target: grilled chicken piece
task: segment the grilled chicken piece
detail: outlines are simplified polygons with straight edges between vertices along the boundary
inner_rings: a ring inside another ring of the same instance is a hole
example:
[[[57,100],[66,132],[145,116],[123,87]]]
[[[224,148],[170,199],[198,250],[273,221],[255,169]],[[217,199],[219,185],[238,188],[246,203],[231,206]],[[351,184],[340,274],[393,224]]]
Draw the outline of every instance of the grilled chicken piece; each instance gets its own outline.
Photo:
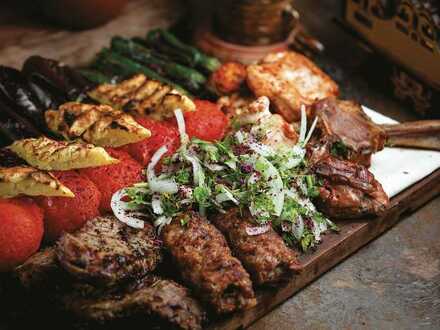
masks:
[[[96,218],[87,222],[85,226],[73,234],[66,233],[57,243],[56,252],[61,266],[74,277],[96,283],[107,284],[114,284],[126,279],[143,277],[147,272],[154,270],[161,259],[160,246],[157,242],[154,228],[148,222],[143,229],[134,229],[124,224],[112,216]]]
[[[327,141],[330,148],[330,152],[334,155],[366,166],[370,166],[371,158],[372,154],[383,149],[386,139],[386,133],[381,127],[372,122],[364,112],[359,104],[352,101],[337,100],[334,98],[327,98],[316,103],[310,108],[309,116],[313,118],[318,117],[318,132],[315,136],[320,142]]]
[[[117,110],[105,105],[98,105],[84,104],[72,102],[61,105],[58,110],[49,110],[45,112],[45,119],[49,129],[53,132],[63,136],[67,140],[81,139],[87,142],[98,146],[107,147],[118,147],[124,145],[141,141],[151,136],[150,131],[137,123],[132,116],[121,111]]]
[[[191,297],[188,290],[175,282],[152,275],[148,275],[144,278],[122,287],[116,287],[101,289],[85,284],[76,284],[72,290],[62,295],[60,299],[62,304],[65,309],[81,319],[87,321],[96,321],[101,322],[130,317],[136,317],[148,324],[152,321],[158,321],[164,329],[176,328],[183,329],[201,329],[204,318],[204,311],[197,301]]]
[[[269,109],[270,102],[268,98],[264,96],[257,99],[258,100],[248,101],[242,100],[237,103],[228,104],[226,99],[223,99],[223,108],[230,120],[241,125],[252,125],[252,131],[261,131],[261,133],[264,137],[262,143],[273,147],[277,149],[281,147],[293,147],[296,143],[298,139],[298,136],[292,125],[286,122],[281,115],[271,113]]]
[[[194,213],[185,214],[186,226],[181,224],[182,218],[176,218],[168,225],[163,228],[162,235],[164,245],[170,252],[182,274],[183,279],[193,288],[200,299],[211,305],[217,313],[228,313],[253,307],[257,303],[250,278],[238,259],[233,257],[224,237],[219,230],[206,220]]]
[[[334,219],[338,218],[342,219],[357,218],[368,216],[380,215],[389,205],[389,199],[380,184],[368,170],[366,167],[345,160],[341,160],[331,156],[327,156],[318,160],[313,164],[312,169],[317,176],[324,182],[319,191],[319,196],[316,203],[318,208],[329,217]]]
[[[141,116],[147,115],[157,120],[173,117],[175,109],[179,108],[183,111],[195,111],[195,105],[192,100],[170,86],[157,81],[151,80],[142,74],[138,74],[129,79],[117,84],[104,84],[89,92],[89,96],[101,103],[109,105],[115,108]]]
[[[69,142],[53,140],[46,137],[32,138],[15,141],[12,145],[7,147],[32,166],[42,170],[66,170],[90,167],[94,167],[115,164],[120,161],[111,157],[103,148],[88,144],[76,142]]]
[[[218,95],[227,95],[239,91],[245,82],[247,73],[246,66],[240,63],[236,62],[226,62],[219,67],[216,71],[211,74],[208,84],[209,88],[213,91]]]
[[[58,179],[48,172],[27,166],[16,166],[14,167],[0,167],[0,197],[9,198],[23,194],[29,196],[49,196],[70,197],[74,197],[74,195],[70,189],[62,184]]]
[[[310,105],[319,100],[332,96],[337,96],[339,92],[337,84],[311,61],[307,58],[295,52],[290,51],[267,55],[259,64],[249,65],[247,69],[247,84],[256,96],[267,96],[271,100],[274,110],[280,114],[289,122],[300,120],[301,113],[300,112],[301,105]]]
[[[243,216],[238,208],[228,210],[227,214],[218,214],[211,219],[215,225],[225,236],[234,253],[251,275],[254,284],[261,285],[272,284],[276,284],[290,278],[293,274],[299,270],[299,266],[296,253],[291,249],[286,246],[283,240],[274,230],[270,225],[266,231],[256,235],[251,235],[247,232],[252,228],[260,226],[252,218],[248,212]]]
[[[26,262],[15,269],[15,274],[22,286],[28,289],[42,291],[49,291],[53,289],[61,282],[68,282],[65,278],[63,270],[59,266],[55,250],[53,247],[49,247],[31,256]]]

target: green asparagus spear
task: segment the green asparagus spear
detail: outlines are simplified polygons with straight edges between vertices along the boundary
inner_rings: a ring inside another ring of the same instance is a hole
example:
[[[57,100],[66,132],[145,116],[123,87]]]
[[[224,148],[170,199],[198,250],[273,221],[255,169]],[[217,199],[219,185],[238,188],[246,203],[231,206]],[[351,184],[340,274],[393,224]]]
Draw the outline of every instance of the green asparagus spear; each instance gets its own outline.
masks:
[[[109,83],[113,80],[107,76],[103,73],[99,71],[91,69],[79,69],[78,72],[88,80],[94,83],[99,84]]]
[[[125,76],[133,75],[139,73],[144,74],[151,79],[153,79],[172,86],[177,90],[185,94],[190,95],[184,88],[177,84],[163,77],[154,71],[126,57],[114,52],[107,48],[103,48],[99,54],[94,64],[94,67],[105,72],[110,71],[116,75]]]
[[[158,43],[164,43],[171,48],[175,50],[174,55],[176,51],[179,52],[191,58],[192,66],[199,67],[199,66],[210,72],[214,71],[220,66],[220,62],[216,58],[208,56],[199,51],[197,48],[187,45],[182,42],[171,33],[165,30],[161,29],[156,29],[150,31],[147,35],[147,43],[158,46]]]
[[[163,59],[159,57],[160,55],[155,54],[155,51],[148,49],[130,40],[119,37],[113,37],[111,43],[111,49],[116,52],[148,67],[154,70],[159,70],[169,77],[177,80],[192,90],[196,91],[201,88],[200,84],[204,84],[206,82],[206,78],[202,74],[195,70]]]

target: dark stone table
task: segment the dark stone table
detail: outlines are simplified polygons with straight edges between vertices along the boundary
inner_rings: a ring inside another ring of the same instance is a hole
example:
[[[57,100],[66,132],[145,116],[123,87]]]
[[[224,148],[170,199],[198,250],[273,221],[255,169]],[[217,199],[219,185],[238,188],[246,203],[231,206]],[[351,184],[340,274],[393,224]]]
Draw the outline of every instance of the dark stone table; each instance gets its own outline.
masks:
[[[402,220],[399,224],[314,282],[252,326],[253,330],[272,329],[440,329],[440,197]],[[111,36],[117,34],[128,36],[141,35],[154,26],[166,26],[175,20],[182,7],[175,0],[157,1],[135,0],[131,2],[121,16],[104,26],[89,31],[71,32],[11,13],[0,6],[0,64],[19,67],[25,58],[35,53],[62,60],[73,65],[79,65],[89,60],[102,46],[107,45]],[[367,106],[399,120],[409,120],[417,118],[410,110],[396,101],[373,81],[367,81],[363,73],[379,70],[372,62],[370,53],[358,45],[355,39],[341,29],[333,20],[340,12],[341,0],[294,0],[295,6],[299,9],[310,32],[319,38],[326,46],[326,53],[316,60],[340,85],[343,97],[354,99]]]

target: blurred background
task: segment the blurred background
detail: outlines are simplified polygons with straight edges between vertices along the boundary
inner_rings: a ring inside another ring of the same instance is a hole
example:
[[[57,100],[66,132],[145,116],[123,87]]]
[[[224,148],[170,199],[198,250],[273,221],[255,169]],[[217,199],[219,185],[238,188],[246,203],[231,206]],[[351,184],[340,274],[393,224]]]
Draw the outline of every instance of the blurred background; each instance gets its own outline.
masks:
[[[41,54],[76,66],[86,64],[97,51],[107,44],[110,37],[117,34],[129,37],[143,35],[152,27],[174,27],[174,31],[182,38],[194,42],[206,51],[226,60],[254,61],[269,51],[275,51],[290,47],[313,57],[332,73],[335,78],[349,89],[360,79],[373,89],[399,100],[423,117],[438,117],[440,79],[439,28],[440,24],[439,3],[434,0],[293,0],[229,0],[213,2],[200,0],[41,0],[34,1],[18,0],[7,0],[0,3],[0,57],[3,64],[19,67],[30,54]],[[368,104],[363,92],[358,98]],[[354,73],[347,84],[345,76]]]

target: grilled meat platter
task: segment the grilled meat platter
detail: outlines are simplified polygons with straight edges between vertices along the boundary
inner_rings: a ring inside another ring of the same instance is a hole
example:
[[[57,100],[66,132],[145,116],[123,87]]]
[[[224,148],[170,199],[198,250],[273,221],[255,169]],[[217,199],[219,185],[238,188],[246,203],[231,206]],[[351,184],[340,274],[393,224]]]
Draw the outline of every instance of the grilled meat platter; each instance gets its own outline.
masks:
[[[338,99],[338,85],[308,58],[292,51],[267,55],[261,62],[246,66],[239,63],[222,63],[183,43],[167,31],[154,29],[146,38],[112,38],[111,47],[100,52],[90,67],[78,69],[38,56],[29,57],[21,70],[0,66],[0,271],[5,284],[0,290],[17,292],[36,306],[43,300],[56,313],[72,321],[68,326],[90,328],[126,324],[134,320],[159,328],[202,329],[213,319],[256,307],[256,289],[281,285],[301,272],[300,255],[314,251],[330,232],[338,232],[337,220],[379,216],[386,211],[390,203],[387,194],[369,170],[371,155],[383,149],[392,132],[395,137],[400,128],[380,126],[372,122],[356,101]],[[437,126],[430,122],[429,133]],[[420,136],[420,125],[413,125]],[[435,149],[435,140],[428,146]]]

